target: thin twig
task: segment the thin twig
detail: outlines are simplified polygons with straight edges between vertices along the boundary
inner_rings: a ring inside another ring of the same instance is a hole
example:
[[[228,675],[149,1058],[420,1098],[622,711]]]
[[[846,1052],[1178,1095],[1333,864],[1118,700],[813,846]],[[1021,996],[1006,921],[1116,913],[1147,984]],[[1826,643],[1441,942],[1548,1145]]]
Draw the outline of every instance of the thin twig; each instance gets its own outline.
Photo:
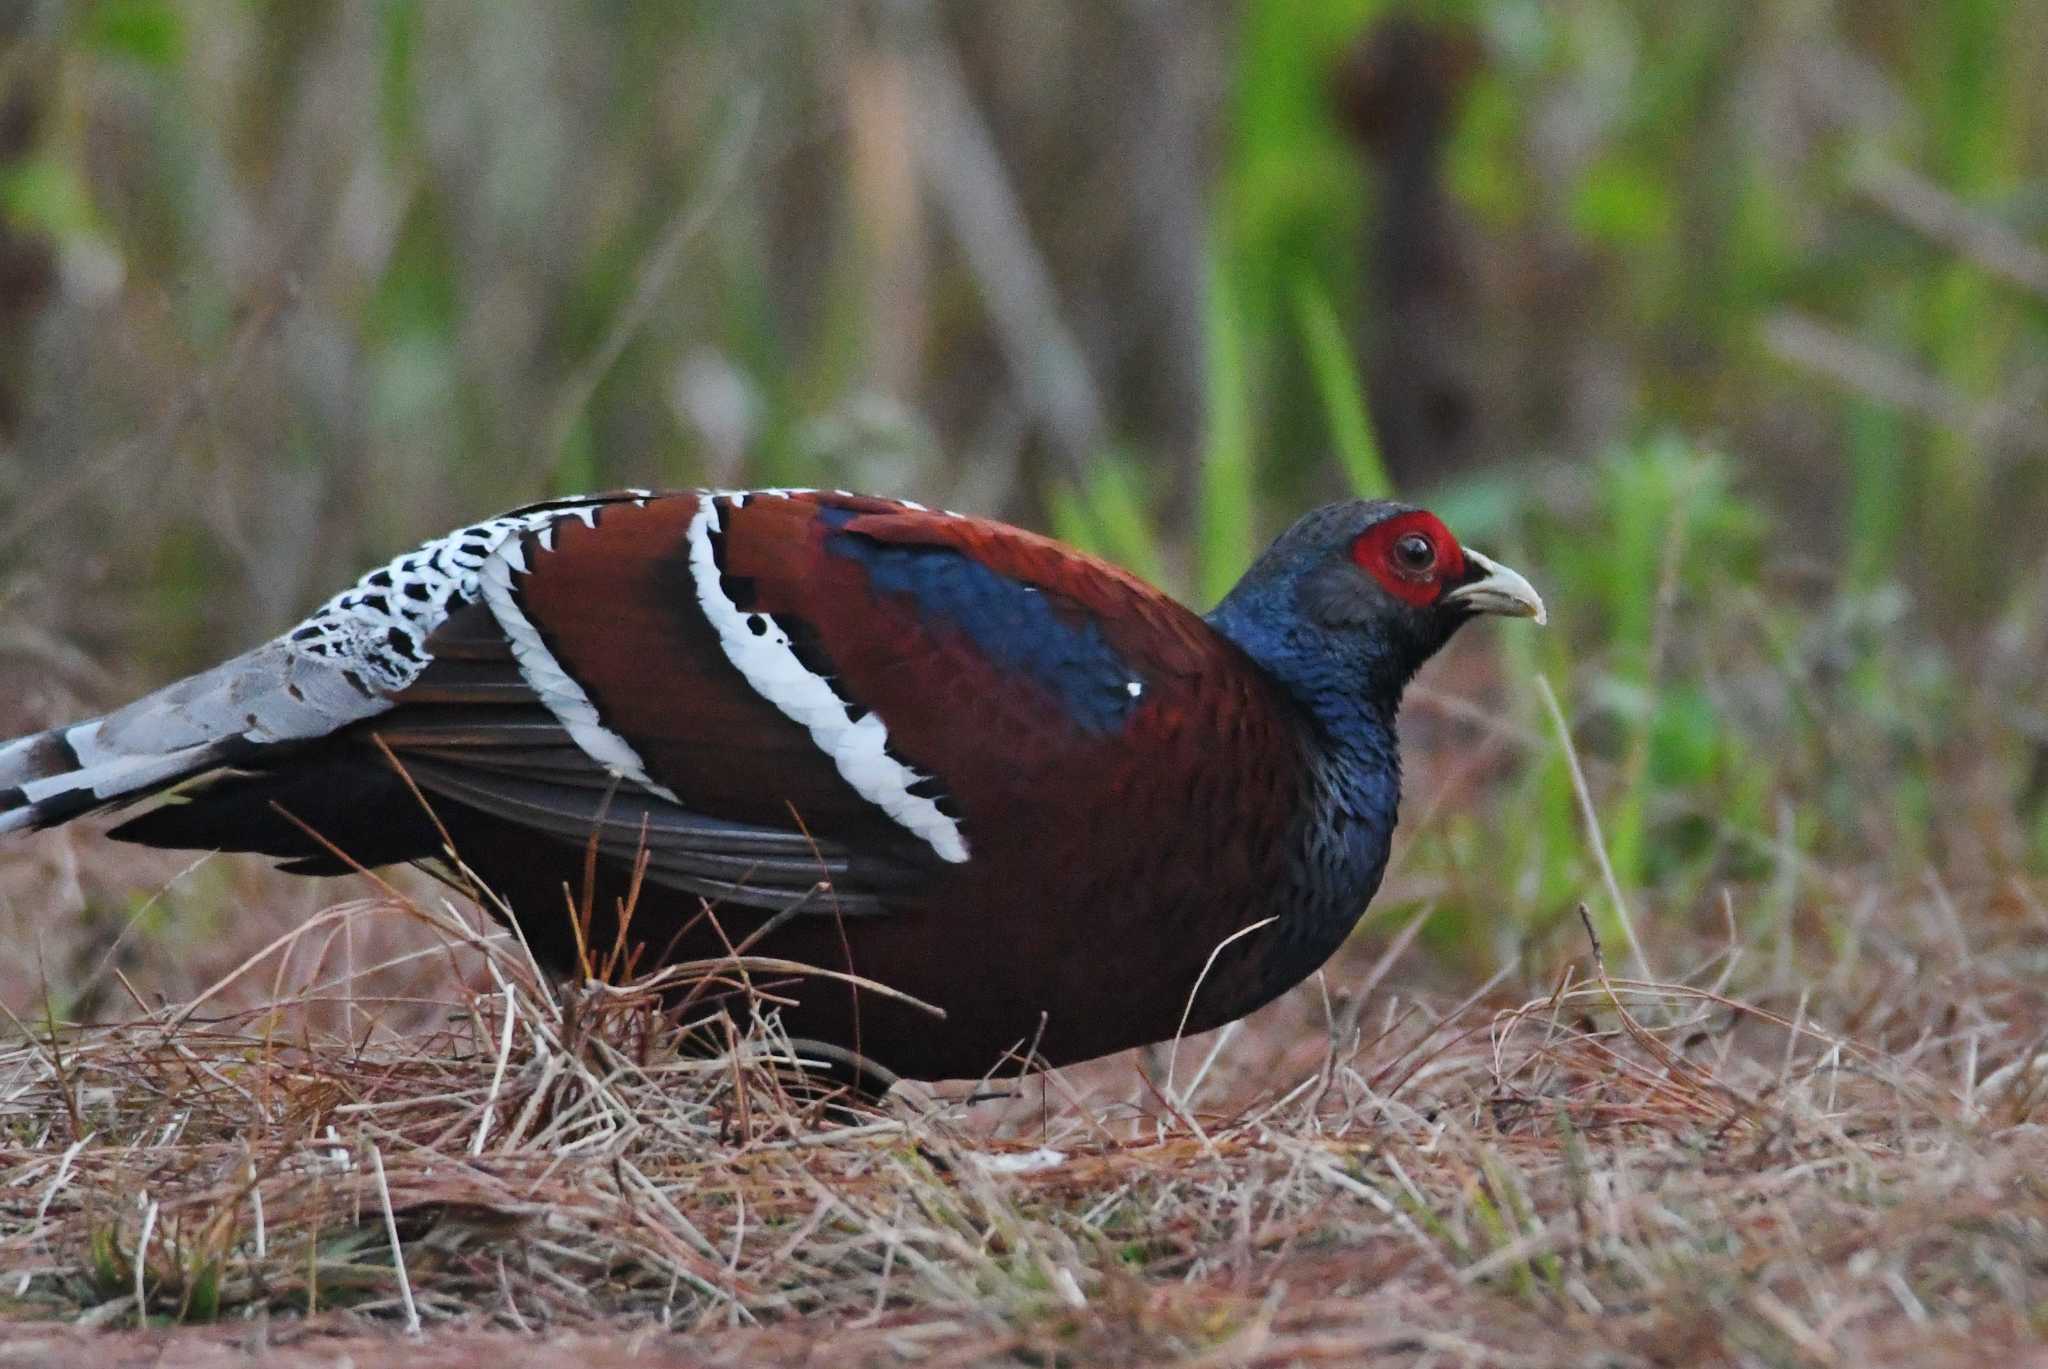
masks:
[[[1588,838],[1618,921],[1633,957],[1638,974],[1645,980],[1654,978],[1634,928],[1629,909],[1613,870],[1591,795],[1570,732],[1555,693],[1546,676],[1540,673],[1536,677],[1536,685],[1555,728],[1568,768]]]
[[[146,1327],[148,1323],[148,1308],[146,1290],[147,1256],[159,1212],[159,1203],[151,1199],[147,1204],[134,1261],[134,1296],[136,1307],[137,1327]]]
[[[408,1334],[416,1337],[421,1334],[421,1325],[398,1231],[381,1149],[375,1142],[371,1142],[370,1150],[385,1226],[406,1318],[405,1328]]]

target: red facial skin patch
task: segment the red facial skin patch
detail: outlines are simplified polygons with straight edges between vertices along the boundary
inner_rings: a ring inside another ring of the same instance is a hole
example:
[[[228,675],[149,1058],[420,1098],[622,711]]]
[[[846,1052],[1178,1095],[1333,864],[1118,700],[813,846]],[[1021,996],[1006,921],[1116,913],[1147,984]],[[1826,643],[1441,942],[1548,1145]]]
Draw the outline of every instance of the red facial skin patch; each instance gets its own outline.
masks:
[[[1421,608],[1434,603],[1447,587],[1460,582],[1465,570],[1465,556],[1458,542],[1436,515],[1420,510],[1391,517],[1369,528],[1352,542],[1351,558],[1378,581],[1391,595]],[[1429,540],[1436,554],[1434,564],[1421,574],[1403,566],[1396,554],[1397,543],[1414,533]]]

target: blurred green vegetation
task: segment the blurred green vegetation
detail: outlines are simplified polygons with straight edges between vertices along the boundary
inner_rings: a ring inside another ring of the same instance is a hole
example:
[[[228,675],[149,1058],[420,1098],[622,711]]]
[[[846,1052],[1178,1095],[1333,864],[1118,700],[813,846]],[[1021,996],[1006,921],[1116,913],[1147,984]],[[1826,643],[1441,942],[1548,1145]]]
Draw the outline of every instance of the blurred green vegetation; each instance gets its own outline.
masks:
[[[1742,913],[1788,932],[1812,862],[1875,862],[1903,871],[1966,854],[1992,875],[2048,862],[2048,409],[2048,0],[1745,0],[1702,6],[1631,0],[1312,0],[1059,6],[511,0],[498,4],[73,0],[0,23],[0,597],[25,643],[63,641],[150,680],[276,629],[366,559],[475,515],[570,487],[763,481],[857,486],[1044,525],[1207,604],[1292,514],[1345,490],[1428,499],[1465,538],[1526,567],[1555,608],[1550,634],[1497,633],[1498,662],[1452,669],[1497,718],[1490,797],[1418,824],[1411,861],[1440,939],[1490,958],[1546,931],[1596,888],[1566,760],[1529,680],[1556,687],[1587,766],[1617,884],[1643,915],[1709,915],[1730,880],[1765,890]]]

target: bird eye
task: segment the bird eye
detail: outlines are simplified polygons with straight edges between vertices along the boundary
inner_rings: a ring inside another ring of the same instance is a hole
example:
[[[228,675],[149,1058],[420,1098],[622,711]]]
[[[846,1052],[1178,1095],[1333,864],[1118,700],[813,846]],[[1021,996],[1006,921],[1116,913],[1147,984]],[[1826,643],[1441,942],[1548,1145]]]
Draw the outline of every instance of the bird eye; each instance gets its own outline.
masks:
[[[1425,535],[1418,533],[1410,533],[1398,539],[1392,546],[1393,559],[1397,568],[1405,574],[1420,576],[1430,573],[1435,567],[1437,554],[1433,542]]]

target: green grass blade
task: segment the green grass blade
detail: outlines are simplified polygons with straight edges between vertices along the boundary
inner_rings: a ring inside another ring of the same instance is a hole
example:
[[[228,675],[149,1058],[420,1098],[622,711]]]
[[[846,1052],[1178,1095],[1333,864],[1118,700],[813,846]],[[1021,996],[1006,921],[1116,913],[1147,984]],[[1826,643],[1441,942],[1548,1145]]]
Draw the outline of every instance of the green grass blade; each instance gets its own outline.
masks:
[[[1291,291],[1295,317],[1333,446],[1353,491],[1363,498],[1384,498],[1393,495],[1393,482],[1386,471],[1368,413],[1362,376],[1328,291],[1310,275],[1298,276]]]
[[[1054,535],[1085,550],[1114,561],[1156,584],[1164,583],[1164,563],[1155,526],[1134,463],[1119,454],[1106,454],[1096,461],[1083,486],[1071,481],[1058,481],[1047,495]]]
[[[1198,589],[1205,604],[1219,601],[1249,564],[1253,553],[1253,521],[1256,502],[1251,386],[1243,320],[1238,310],[1236,292],[1224,263],[1212,261],[1205,317],[1208,348],[1208,412],[1207,439],[1200,471],[1198,546]]]

